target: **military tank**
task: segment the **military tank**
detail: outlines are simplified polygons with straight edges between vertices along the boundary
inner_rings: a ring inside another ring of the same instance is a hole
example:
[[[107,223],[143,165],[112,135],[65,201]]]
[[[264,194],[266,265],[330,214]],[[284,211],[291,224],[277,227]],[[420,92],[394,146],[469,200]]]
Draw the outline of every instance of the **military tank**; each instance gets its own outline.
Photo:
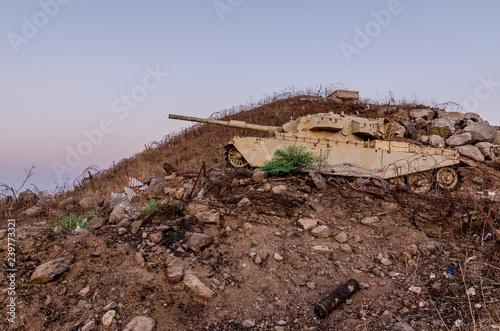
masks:
[[[169,118],[267,132],[272,136],[268,138],[252,137],[234,137],[226,144],[226,158],[229,165],[235,168],[259,167],[272,158],[275,150],[282,149],[292,145],[303,146],[313,154],[321,157],[322,161],[319,167],[320,173],[338,176],[360,178],[381,178],[394,183],[406,181],[416,191],[428,190],[434,183],[444,189],[453,189],[458,184],[458,175],[453,166],[461,162],[457,150],[428,147],[411,143],[392,140],[397,130],[396,126],[385,118],[372,119],[330,112],[303,116],[289,122],[280,127],[251,124],[235,120],[225,121],[169,114]]]

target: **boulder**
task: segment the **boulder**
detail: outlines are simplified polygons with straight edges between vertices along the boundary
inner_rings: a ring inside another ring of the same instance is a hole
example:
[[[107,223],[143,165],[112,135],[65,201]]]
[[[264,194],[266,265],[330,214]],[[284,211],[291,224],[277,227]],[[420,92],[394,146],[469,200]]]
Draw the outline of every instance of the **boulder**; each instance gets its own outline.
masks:
[[[467,132],[468,133],[455,134],[450,137],[446,140],[446,144],[449,146],[454,147],[463,145],[471,143],[473,141],[472,136],[471,134]]]
[[[465,114],[465,121],[469,121],[477,123],[482,122],[484,121],[479,114],[471,112],[469,112]]]
[[[492,139],[491,143],[495,145],[500,145],[500,130],[497,130],[495,137]]]
[[[47,262],[37,267],[30,278],[30,282],[33,284],[41,284],[49,282],[55,279],[67,270],[68,270],[70,265],[74,258],[72,255],[61,258]]]
[[[493,149],[494,145],[488,142],[480,142],[474,145],[481,151],[481,152],[485,158],[485,160],[494,160],[496,157]]]
[[[447,112],[443,110],[438,110],[438,118],[442,118],[451,119],[455,122],[455,124],[464,120],[465,118],[465,114],[460,112]]]
[[[423,144],[427,144],[428,143],[429,137],[428,135],[422,135],[424,136],[419,137],[419,141],[423,143]]]
[[[464,128],[464,132],[470,133],[474,142],[489,142],[493,140],[496,136],[497,130],[486,121],[470,124]]]
[[[416,119],[421,118],[429,121],[434,119],[435,114],[434,110],[430,109],[414,109],[410,111],[410,117]]]
[[[99,206],[99,201],[94,197],[87,197],[80,200],[79,204],[82,209],[85,210],[94,210],[98,208]]]
[[[406,130],[406,137],[413,140],[417,138],[417,130],[415,126],[415,125],[408,121],[404,121],[403,124]]]
[[[167,180],[162,177],[154,176],[150,182],[148,188],[148,195],[150,199],[160,198],[164,196],[164,192],[166,187],[168,187],[168,183]]]
[[[155,320],[149,317],[143,316],[139,316],[135,317],[128,323],[123,331],[153,331],[155,327],[156,323]]]
[[[464,156],[472,159],[479,162],[483,162],[486,160],[485,159],[479,148],[476,147],[471,145],[463,145],[465,146],[460,146],[456,147],[460,154]]]
[[[431,122],[421,118],[417,118],[416,120],[415,118],[414,124],[417,129],[423,129],[428,126],[428,124]]]
[[[35,193],[28,189],[20,193],[18,197],[16,202],[17,206],[21,206],[25,207],[34,205],[38,202],[39,198]]]
[[[429,124],[430,129],[430,133],[434,135],[438,135],[444,138],[446,138],[453,134],[456,130],[454,126],[455,124],[455,120],[451,119],[443,118],[439,118],[431,121],[430,126]]]
[[[403,125],[398,122],[394,122],[394,123],[396,126],[397,130],[395,136],[399,138],[404,138],[406,134],[406,129]]]
[[[137,212],[135,208],[128,202],[121,202],[114,208],[109,217],[109,222],[114,225],[118,224],[119,223],[125,219],[128,219],[136,217],[138,213]]]
[[[61,201],[59,204],[59,209],[70,212],[77,210],[78,206],[77,208],[78,203],[75,198],[71,197]]]
[[[52,209],[55,205],[55,200],[52,198],[42,198],[37,202],[36,206],[43,208],[44,210],[48,210]]]
[[[427,142],[430,146],[438,148],[444,148],[445,146],[445,140],[442,136],[438,135],[432,135],[430,136],[429,137],[428,142]]]

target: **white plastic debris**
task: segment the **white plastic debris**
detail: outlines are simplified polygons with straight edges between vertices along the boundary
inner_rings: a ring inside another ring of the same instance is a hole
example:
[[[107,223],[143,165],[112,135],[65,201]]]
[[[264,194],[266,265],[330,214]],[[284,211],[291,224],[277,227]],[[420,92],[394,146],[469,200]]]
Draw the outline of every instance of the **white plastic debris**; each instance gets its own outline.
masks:
[[[475,291],[474,287],[470,287],[472,288],[467,289],[466,294],[469,296],[475,296],[476,294],[476,289]]]
[[[475,303],[475,308],[480,308],[483,306],[479,303],[477,303],[476,305]]]
[[[414,293],[419,294],[422,292],[422,288],[420,287],[415,287],[413,286],[409,288],[409,291]]]
[[[462,320],[458,319],[454,322],[454,324],[456,327],[460,327],[463,323]]]
[[[429,276],[430,279],[432,279],[436,278],[436,275],[433,273],[432,272]]]

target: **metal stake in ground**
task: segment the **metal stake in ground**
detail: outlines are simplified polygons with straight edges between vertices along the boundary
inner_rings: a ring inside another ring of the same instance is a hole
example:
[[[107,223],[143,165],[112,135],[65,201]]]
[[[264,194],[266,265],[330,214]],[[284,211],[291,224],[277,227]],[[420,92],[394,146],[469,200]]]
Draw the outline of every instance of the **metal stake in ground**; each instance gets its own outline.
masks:
[[[314,310],[315,313],[318,318],[322,319],[328,316],[328,314],[337,308],[354,293],[361,288],[360,287],[358,281],[354,279],[351,279],[341,285],[320,302],[315,305]]]

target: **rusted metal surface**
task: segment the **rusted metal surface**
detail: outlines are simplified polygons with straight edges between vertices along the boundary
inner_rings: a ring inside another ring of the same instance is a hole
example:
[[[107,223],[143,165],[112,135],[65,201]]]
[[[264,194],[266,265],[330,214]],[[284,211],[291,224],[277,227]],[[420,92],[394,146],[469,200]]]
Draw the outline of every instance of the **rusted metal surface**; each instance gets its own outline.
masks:
[[[315,305],[314,310],[317,317],[321,319],[326,318],[331,312],[337,308],[344,302],[353,294],[360,289],[358,281],[354,279],[349,279],[348,281],[341,285],[320,302]]]

